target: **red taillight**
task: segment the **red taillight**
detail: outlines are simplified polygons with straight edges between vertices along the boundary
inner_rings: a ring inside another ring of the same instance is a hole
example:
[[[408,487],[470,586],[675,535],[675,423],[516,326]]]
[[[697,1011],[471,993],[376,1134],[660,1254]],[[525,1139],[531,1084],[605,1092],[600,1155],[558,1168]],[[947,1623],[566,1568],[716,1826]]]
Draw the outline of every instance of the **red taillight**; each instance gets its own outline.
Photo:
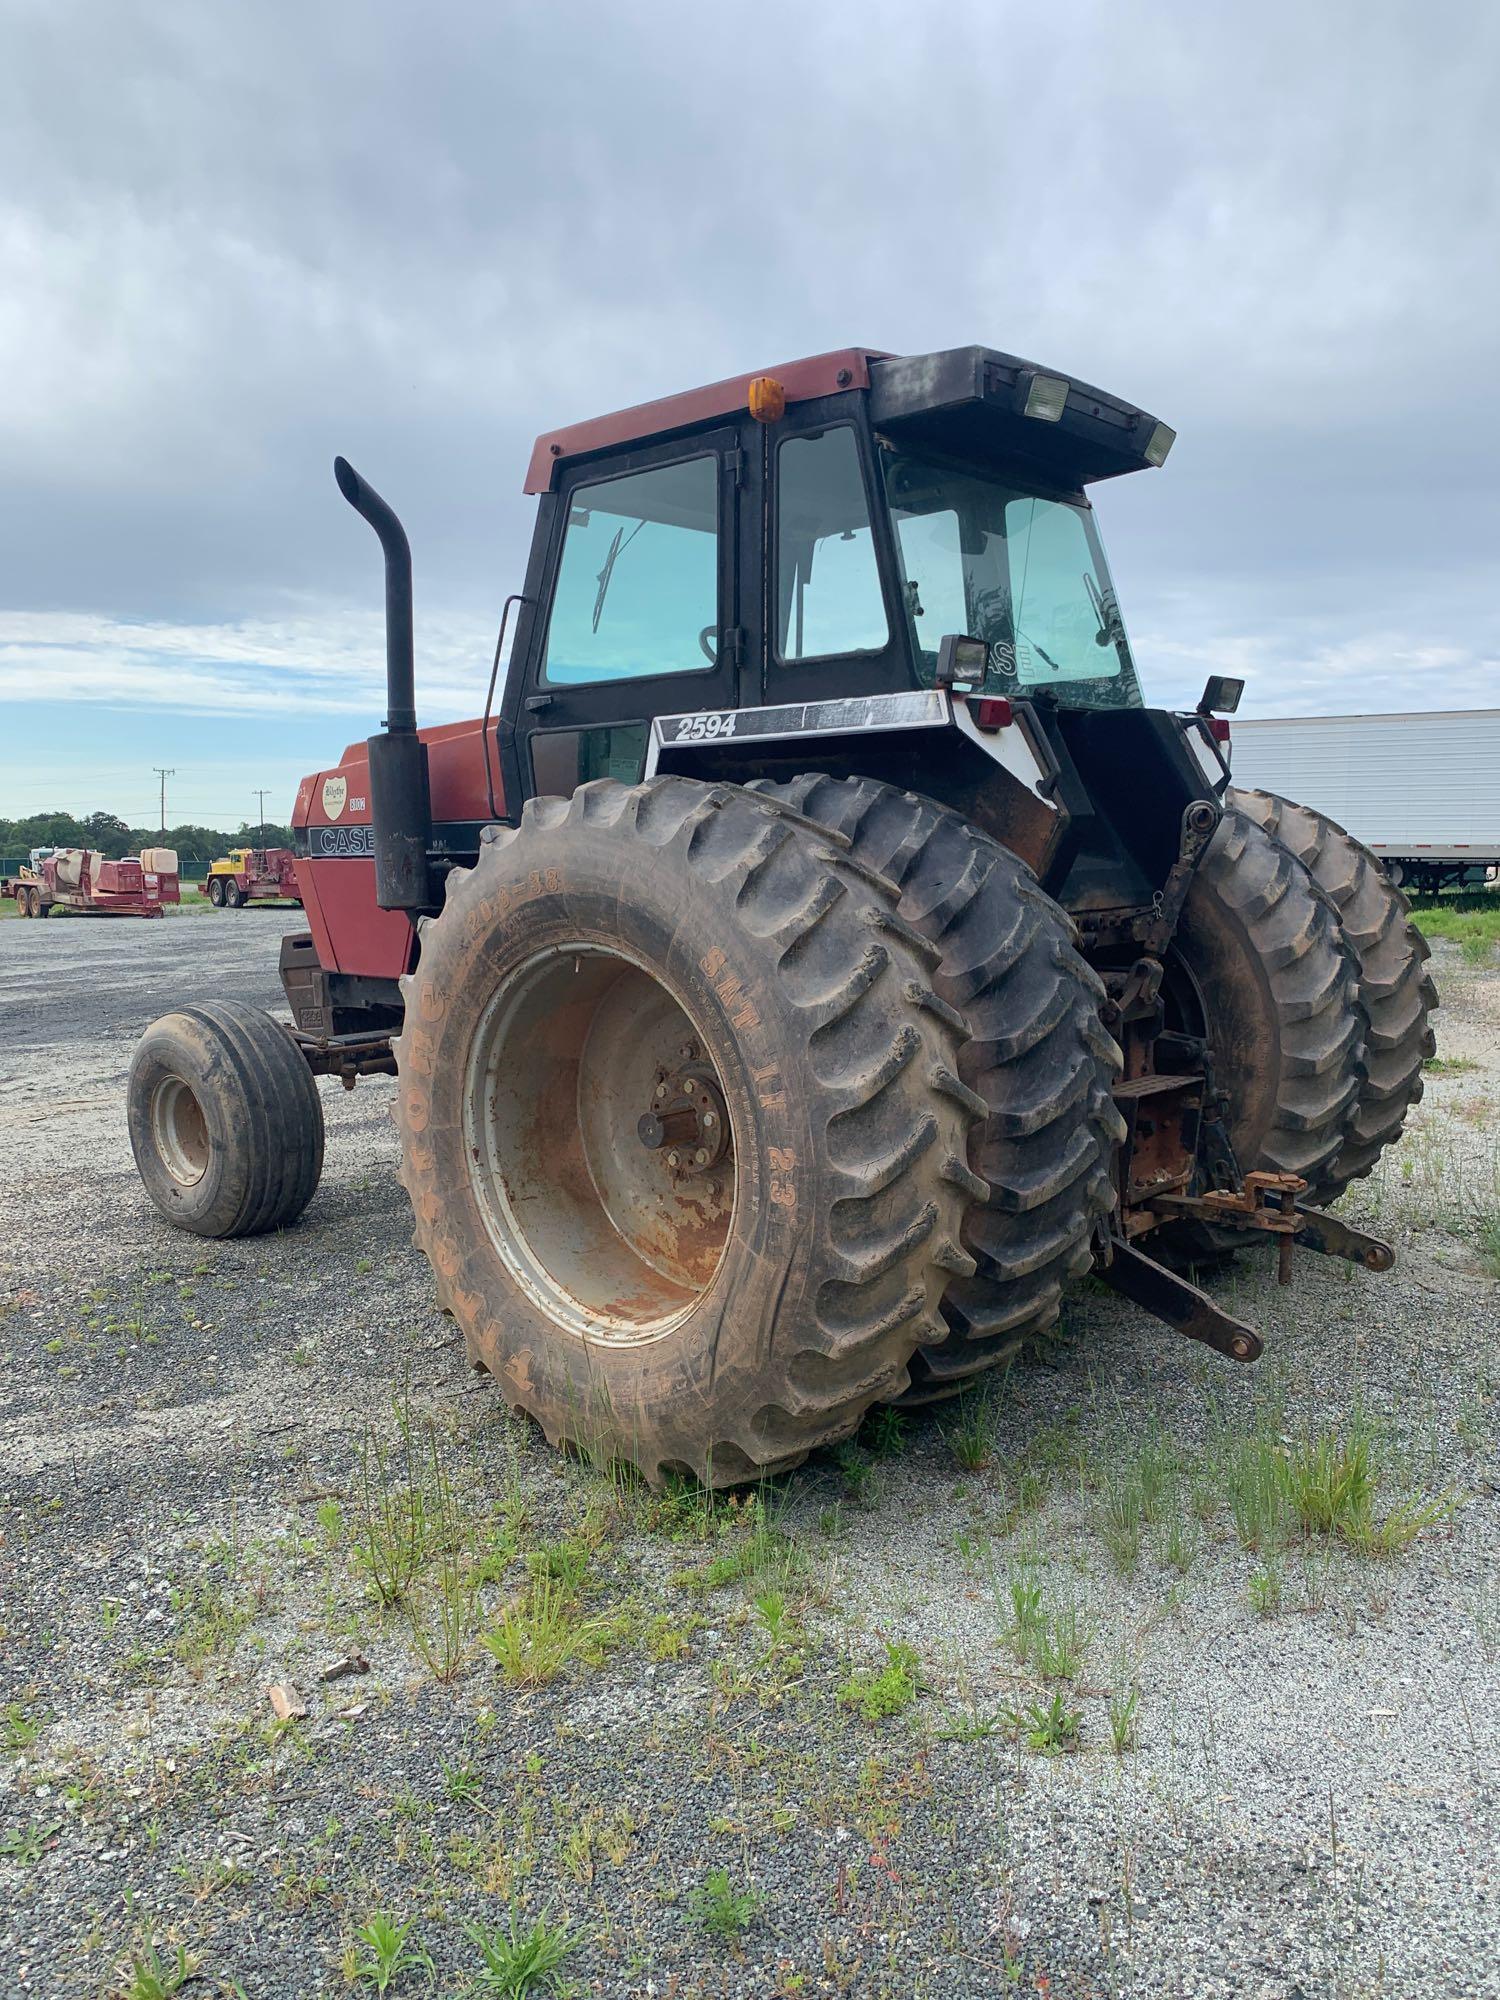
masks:
[[[1217,743],[1228,744],[1231,739],[1231,729],[1229,719],[1221,716],[1211,715],[1206,718],[1210,735]]]
[[[997,697],[983,697],[969,703],[976,728],[987,733],[995,733],[1011,724],[1013,719],[1012,705],[1009,699]]]

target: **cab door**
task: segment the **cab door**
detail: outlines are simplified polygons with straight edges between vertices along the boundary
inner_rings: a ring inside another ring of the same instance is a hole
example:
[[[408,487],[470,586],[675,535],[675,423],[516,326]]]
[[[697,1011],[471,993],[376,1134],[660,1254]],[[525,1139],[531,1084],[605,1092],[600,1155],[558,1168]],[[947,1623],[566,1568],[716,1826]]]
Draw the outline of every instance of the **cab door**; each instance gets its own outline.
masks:
[[[564,474],[555,494],[535,613],[520,636],[526,656],[509,682],[505,734],[521,796],[570,794],[579,784],[604,776],[634,783],[643,774],[650,720],[658,714],[737,707],[743,651],[736,580],[742,457],[734,430],[722,429],[597,460]]]

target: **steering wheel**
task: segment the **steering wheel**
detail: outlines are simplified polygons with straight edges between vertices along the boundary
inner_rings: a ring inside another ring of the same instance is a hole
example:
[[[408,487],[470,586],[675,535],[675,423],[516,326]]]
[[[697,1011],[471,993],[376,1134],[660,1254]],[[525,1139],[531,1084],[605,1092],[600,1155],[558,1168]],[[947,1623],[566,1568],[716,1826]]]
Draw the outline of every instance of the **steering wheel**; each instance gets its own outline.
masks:
[[[716,649],[718,629],[717,624],[709,624],[701,629],[698,639],[699,646],[705,657],[711,665],[717,665],[717,654]]]

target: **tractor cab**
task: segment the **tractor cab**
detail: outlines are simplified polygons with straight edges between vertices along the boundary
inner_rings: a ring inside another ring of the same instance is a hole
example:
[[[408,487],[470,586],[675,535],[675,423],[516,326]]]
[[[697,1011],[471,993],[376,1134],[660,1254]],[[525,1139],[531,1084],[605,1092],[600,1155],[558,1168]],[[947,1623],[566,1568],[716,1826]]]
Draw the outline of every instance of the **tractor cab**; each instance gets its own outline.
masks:
[[[1088,490],[1099,481],[1164,463],[1174,434],[1154,417],[1096,389],[1004,354],[978,347],[903,359],[850,348],[545,435],[535,445],[526,486],[541,499],[496,743],[508,818],[528,795],[565,795],[594,777],[635,781],[655,769],[774,780],[806,767],[813,735],[818,769],[861,771],[920,790],[960,809],[1020,853],[1071,908],[1140,909],[1180,857],[1184,808],[1223,789],[1229,774],[1210,725],[1147,710]]]

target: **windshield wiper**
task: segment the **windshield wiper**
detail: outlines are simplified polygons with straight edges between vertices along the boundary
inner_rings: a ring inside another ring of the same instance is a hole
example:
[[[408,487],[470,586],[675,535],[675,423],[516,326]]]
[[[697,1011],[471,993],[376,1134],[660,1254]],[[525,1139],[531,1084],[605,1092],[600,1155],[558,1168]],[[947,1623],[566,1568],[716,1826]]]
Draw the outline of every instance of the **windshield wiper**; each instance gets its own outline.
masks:
[[[1106,595],[1091,572],[1085,571],[1082,576],[1098,626],[1097,643],[1102,646],[1113,641],[1118,647],[1124,639],[1123,623],[1112,593]]]
[[[592,614],[592,631],[597,632],[615,565],[620,555],[645,525],[644,519],[638,522],[627,538],[623,527],[616,530],[602,568],[597,577],[598,588]]]

